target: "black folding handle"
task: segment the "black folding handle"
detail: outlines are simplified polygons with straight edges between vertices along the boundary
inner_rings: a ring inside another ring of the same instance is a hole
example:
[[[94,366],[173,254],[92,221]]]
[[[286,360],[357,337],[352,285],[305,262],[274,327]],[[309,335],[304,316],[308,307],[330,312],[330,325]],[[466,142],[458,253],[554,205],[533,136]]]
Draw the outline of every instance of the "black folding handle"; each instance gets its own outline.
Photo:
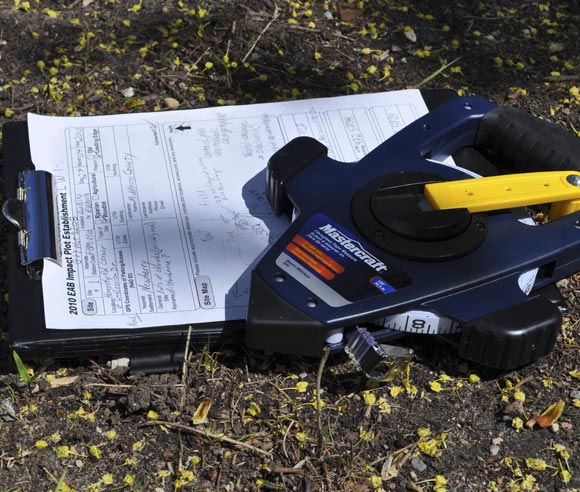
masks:
[[[476,147],[491,150],[504,165],[508,166],[510,171],[523,172],[573,170],[580,171],[580,139],[571,133],[565,131],[553,124],[516,109],[508,107],[497,107],[485,114],[481,120],[476,137]]]

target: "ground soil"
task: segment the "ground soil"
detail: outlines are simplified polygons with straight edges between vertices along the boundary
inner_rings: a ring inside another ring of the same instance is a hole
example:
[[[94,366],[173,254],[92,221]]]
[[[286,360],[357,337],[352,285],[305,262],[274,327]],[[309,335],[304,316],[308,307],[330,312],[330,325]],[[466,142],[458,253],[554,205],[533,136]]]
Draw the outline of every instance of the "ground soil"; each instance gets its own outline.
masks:
[[[320,384],[320,413],[316,396],[318,360],[259,354],[240,347],[218,352],[198,347],[189,355],[186,375],[130,375],[92,360],[55,361],[42,373],[36,361],[33,382],[22,381],[14,366],[5,335],[0,345],[3,371],[0,375],[0,492],[66,490],[207,491],[378,491],[382,490],[465,491],[526,490],[559,491],[580,490],[580,366],[578,321],[578,276],[559,284],[570,306],[553,353],[517,371],[499,373],[462,361],[451,346],[434,339],[409,338],[418,356],[395,381],[381,384],[370,382],[342,357],[331,357],[323,369]],[[580,71],[579,10],[577,1],[427,1],[379,0],[364,2],[261,0],[240,1],[0,0],[0,123],[25,119],[27,111],[68,116],[205,107],[416,88],[448,88],[526,110],[572,133],[580,131]],[[560,419],[552,426],[527,428],[526,421],[561,400],[565,405]],[[213,402],[205,424],[193,426],[192,416],[207,397]],[[0,295],[0,322],[4,333],[18,328],[6,324],[7,297]],[[6,294],[5,248],[2,244],[1,289]]]

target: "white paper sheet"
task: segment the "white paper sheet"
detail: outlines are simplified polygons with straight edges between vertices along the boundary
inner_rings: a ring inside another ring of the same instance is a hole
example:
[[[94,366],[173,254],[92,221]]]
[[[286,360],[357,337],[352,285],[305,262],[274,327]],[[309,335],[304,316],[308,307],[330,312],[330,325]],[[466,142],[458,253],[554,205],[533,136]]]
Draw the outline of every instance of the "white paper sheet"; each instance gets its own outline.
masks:
[[[28,119],[32,158],[36,168],[54,173],[62,265],[46,262],[42,279],[46,327],[53,329],[144,327],[189,324],[245,318],[249,289],[249,274],[261,252],[282,233],[288,224],[285,218],[274,218],[265,196],[265,167],[270,156],[294,137],[308,134],[328,146],[330,157],[347,162],[358,160],[394,133],[428,111],[418,90],[254,105],[152,113],[74,118],[47,117],[30,114]]]

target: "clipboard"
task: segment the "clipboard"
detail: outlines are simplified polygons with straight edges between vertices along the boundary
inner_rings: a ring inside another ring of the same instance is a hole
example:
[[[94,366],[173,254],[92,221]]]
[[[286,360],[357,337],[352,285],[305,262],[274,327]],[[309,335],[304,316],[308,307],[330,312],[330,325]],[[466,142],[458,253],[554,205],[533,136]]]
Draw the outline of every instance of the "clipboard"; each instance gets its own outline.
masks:
[[[64,358],[109,356],[130,358],[131,372],[171,372],[181,369],[188,336],[190,346],[220,346],[231,343],[243,343],[244,331],[244,320],[149,328],[52,330],[46,328],[41,277],[43,260],[58,254],[51,238],[55,226],[48,180],[35,170],[31,158],[27,122],[9,122],[3,126],[3,174],[5,185],[5,198],[4,211],[18,227],[9,227],[6,235],[7,247],[7,269],[9,298],[8,319],[9,345],[24,358]],[[492,165],[475,149],[466,148],[453,156],[458,165],[486,176]],[[420,92],[430,110],[456,95],[453,90],[430,90]],[[26,217],[37,222],[37,228],[42,234],[26,232]]]

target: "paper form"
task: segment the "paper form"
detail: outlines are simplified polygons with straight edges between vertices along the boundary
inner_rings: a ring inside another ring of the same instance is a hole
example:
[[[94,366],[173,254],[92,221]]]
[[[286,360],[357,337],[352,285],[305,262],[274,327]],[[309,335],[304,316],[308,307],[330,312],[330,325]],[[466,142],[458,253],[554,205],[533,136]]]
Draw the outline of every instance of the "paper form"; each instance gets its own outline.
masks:
[[[241,106],[122,115],[69,118],[28,115],[32,160],[37,168],[54,173],[61,266],[46,260],[42,279],[46,327],[52,329],[147,327],[192,324],[245,318],[249,293],[249,274],[258,257],[288,226],[287,219],[273,216],[265,195],[265,167],[270,156],[294,137],[306,135],[316,138],[329,148],[329,155],[338,161],[355,162],[406,125],[428,111],[418,90]]]

